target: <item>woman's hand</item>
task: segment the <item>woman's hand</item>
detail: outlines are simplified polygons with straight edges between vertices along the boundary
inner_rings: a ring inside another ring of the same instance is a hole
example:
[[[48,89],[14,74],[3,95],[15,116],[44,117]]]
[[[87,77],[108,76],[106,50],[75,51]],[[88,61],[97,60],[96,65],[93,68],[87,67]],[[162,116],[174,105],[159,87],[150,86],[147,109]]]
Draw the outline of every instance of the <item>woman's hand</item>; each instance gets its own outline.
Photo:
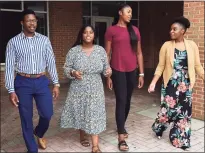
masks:
[[[155,91],[155,89],[156,83],[152,83],[149,85],[148,92],[150,93]]]
[[[105,77],[110,77],[112,74],[112,69],[111,68],[107,68],[105,72]]]
[[[77,79],[81,80],[82,78],[83,73],[79,71],[72,71],[72,76],[76,78]]]
[[[107,86],[111,91],[113,87],[113,85],[112,80],[109,76],[107,79]]]
[[[138,88],[142,88],[144,84],[144,77],[140,76],[138,82],[139,80],[138,87]]]

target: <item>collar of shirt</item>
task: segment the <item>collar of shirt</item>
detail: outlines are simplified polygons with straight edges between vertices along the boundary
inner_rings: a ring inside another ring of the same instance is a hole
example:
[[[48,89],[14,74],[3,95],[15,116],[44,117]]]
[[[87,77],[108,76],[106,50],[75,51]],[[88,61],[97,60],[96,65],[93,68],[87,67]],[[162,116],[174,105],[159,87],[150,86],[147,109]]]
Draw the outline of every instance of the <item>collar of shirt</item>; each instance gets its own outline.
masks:
[[[21,35],[21,37],[22,39],[27,38],[22,30]],[[35,32],[33,38],[41,36],[39,34],[39,33]]]

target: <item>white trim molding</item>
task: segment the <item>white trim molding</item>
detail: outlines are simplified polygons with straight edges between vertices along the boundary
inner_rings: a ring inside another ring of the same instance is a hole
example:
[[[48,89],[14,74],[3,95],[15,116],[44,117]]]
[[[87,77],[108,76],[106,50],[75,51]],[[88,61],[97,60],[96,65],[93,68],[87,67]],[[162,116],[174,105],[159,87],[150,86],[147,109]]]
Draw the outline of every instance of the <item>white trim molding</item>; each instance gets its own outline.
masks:
[[[0,71],[5,71],[5,63],[0,63]]]

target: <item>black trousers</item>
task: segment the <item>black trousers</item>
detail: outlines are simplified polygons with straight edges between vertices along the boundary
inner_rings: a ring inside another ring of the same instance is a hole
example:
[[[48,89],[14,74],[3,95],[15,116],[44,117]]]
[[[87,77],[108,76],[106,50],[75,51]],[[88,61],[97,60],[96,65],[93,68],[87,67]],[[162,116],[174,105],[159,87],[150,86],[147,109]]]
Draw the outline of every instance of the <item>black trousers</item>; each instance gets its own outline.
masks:
[[[125,129],[125,123],[129,113],[130,107],[131,97],[134,89],[136,85],[136,72],[135,70],[130,72],[122,72],[112,69],[112,74],[113,88],[115,93],[116,101],[116,108],[115,112],[118,134],[123,134]]]

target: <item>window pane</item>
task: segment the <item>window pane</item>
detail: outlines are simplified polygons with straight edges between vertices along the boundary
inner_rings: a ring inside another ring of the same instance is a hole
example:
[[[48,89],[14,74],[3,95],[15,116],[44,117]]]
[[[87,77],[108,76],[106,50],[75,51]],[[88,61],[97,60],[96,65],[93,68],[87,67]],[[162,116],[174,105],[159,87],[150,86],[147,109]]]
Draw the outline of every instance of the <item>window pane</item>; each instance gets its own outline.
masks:
[[[91,16],[91,12],[90,8],[91,2],[86,1],[87,2],[83,1],[85,2],[82,2],[83,12],[83,16]]]
[[[21,32],[21,26],[20,22],[21,14],[20,12],[8,12],[0,11],[0,17],[1,29],[3,30],[0,30],[0,63],[5,63],[5,56],[6,46],[9,40],[13,37]],[[7,22],[3,22],[3,19],[9,19],[5,21]]]
[[[47,14],[43,13],[36,13],[38,21],[38,23],[36,31],[42,34],[47,36]]]
[[[21,10],[21,2],[16,1],[12,2],[7,1],[4,1],[0,2],[0,8],[5,9],[12,9]]]
[[[83,17],[83,25],[90,24],[91,24],[91,18],[89,17]]]
[[[46,8],[47,4],[45,1],[33,1],[35,2],[29,1],[24,1],[24,9],[31,9],[35,11],[47,11],[47,6]]]
[[[131,20],[130,23],[131,21],[132,25],[136,26],[137,28],[138,26],[138,20]]]
[[[116,16],[118,11],[117,12],[118,6],[117,4],[120,2],[114,1],[93,1],[92,4],[92,15],[95,16],[108,16],[112,17]]]
[[[98,45],[102,46],[106,45],[104,43],[104,35],[106,31],[107,25],[107,23],[105,22],[95,22],[95,29],[96,33],[97,43]]]
[[[20,22],[21,17],[21,13],[19,12],[14,12],[0,11],[0,29],[3,29],[1,30],[0,31],[0,63],[5,63],[5,53],[7,44],[10,39],[21,32],[22,28]],[[36,31],[44,35],[47,35],[47,18],[46,14],[40,13],[35,14],[37,15],[38,21],[38,25]],[[3,19],[10,19],[6,21],[8,22],[3,22]]]

